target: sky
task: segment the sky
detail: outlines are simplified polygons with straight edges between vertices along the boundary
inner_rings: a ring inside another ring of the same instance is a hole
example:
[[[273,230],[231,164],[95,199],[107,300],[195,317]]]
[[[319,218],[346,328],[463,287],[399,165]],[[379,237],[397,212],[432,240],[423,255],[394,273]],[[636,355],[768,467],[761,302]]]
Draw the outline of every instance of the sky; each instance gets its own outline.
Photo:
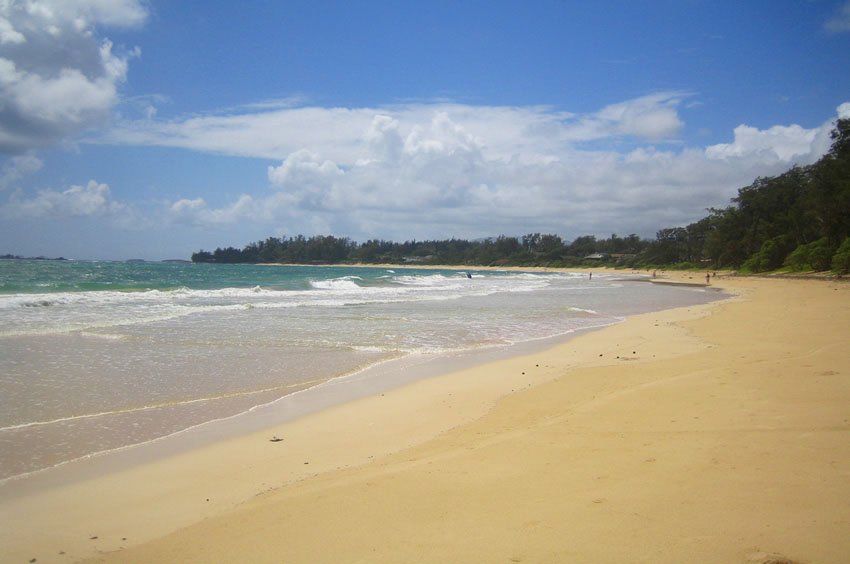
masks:
[[[400,241],[552,233],[569,240],[581,235],[654,237],[658,229],[688,224],[705,216],[709,207],[723,207],[753,179],[814,162],[828,150],[835,119],[850,116],[850,0],[447,1],[107,0],[0,0],[0,254],[115,260],[188,258],[192,252],[299,234]]]

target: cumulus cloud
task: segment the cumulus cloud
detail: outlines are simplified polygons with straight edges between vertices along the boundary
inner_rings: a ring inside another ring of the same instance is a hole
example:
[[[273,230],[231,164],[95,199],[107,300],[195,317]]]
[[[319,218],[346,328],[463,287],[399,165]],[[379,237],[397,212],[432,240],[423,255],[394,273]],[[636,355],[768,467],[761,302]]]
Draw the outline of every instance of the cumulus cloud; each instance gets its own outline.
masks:
[[[278,167],[269,167],[268,172],[269,179],[277,185],[294,189],[316,190],[324,188],[333,184],[334,179],[344,174],[337,165],[329,160],[322,160],[315,154],[307,150],[299,150],[292,154]]]
[[[63,191],[59,191],[47,189],[41,190],[32,198],[25,198],[20,191],[12,194],[7,203],[0,208],[6,217],[20,218],[75,217],[101,216],[122,211],[126,206],[112,199],[110,188],[107,184],[99,183],[91,179],[86,186],[75,185]]]
[[[754,127],[743,124],[734,128],[734,142],[726,144],[719,144],[711,146],[706,149],[706,155],[713,159],[726,159],[734,157],[753,156],[759,157],[765,160],[773,160],[787,162],[794,160],[813,160],[817,158],[813,153],[813,144],[819,133],[820,129],[805,129],[798,125],[782,126],[775,126],[765,130],[760,130]]]
[[[8,0],[0,3],[0,100],[0,152],[20,153],[58,141],[105,122],[118,99],[118,87],[126,79],[129,58],[139,55],[138,49],[116,54],[113,43],[96,35],[99,26],[131,27],[141,25],[148,15],[140,0]]]
[[[845,32],[850,32],[850,1],[847,1],[840,7],[835,15],[824,24],[825,30],[836,33]]]
[[[284,192],[280,198],[313,209],[329,209],[340,210],[356,208],[385,209],[399,209],[417,206],[430,209],[458,205],[470,181],[481,177],[475,170],[485,163],[478,140],[443,112],[436,112],[428,124],[415,124],[405,136],[401,134],[399,121],[385,115],[377,115],[362,135],[369,147],[365,157],[343,167],[329,160],[323,160],[313,153],[298,151],[286,158],[279,167],[269,167],[269,180]]]
[[[795,125],[779,125],[761,130],[743,123],[731,133],[729,142],[708,147],[688,147],[675,139],[683,124],[678,109],[691,95],[684,93],[660,93],[607,106],[587,114],[560,113],[546,107],[499,107],[441,103],[369,108],[283,108],[241,115],[199,117],[167,123],[125,124],[110,133],[112,142],[180,146],[198,151],[268,157],[276,162],[266,168],[270,192],[240,196],[235,202],[216,207],[201,199],[176,201],[167,214],[173,221],[202,227],[249,221],[268,224],[278,231],[312,233],[317,229],[362,239],[377,236],[394,238],[459,236],[472,238],[502,233],[519,234],[531,231],[559,232],[567,237],[604,230],[652,235],[659,226],[684,224],[704,216],[706,207],[723,205],[756,177],[781,173],[791,165],[811,163],[827,151],[833,120],[811,129]]]

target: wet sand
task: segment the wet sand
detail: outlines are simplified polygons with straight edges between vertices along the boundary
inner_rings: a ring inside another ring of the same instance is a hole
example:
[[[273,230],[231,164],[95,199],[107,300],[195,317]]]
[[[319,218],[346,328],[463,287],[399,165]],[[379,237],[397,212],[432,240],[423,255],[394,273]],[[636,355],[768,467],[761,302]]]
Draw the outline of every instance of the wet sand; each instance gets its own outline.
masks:
[[[850,547],[850,285],[833,281],[717,278],[711,282],[738,295],[724,302],[632,317],[622,324],[580,336],[548,350],[472,367],[334,407],[267,430],[221,440],[170,457],[1,500],[0,555],[4,561],[68,562],[88,558],[110,562],[258,561],[263,562],[761,562],[844,562]],[[676,276],[689,283],[695,275]]]

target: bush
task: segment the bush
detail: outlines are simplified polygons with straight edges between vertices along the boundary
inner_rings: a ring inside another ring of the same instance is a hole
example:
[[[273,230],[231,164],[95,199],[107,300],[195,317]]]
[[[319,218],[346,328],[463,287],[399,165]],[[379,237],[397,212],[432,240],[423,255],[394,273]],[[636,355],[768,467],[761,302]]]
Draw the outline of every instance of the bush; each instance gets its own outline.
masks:
[[[765,241],[758,252],[751,257],[742,265],[741,270],[745,272],[760,272],[778,269],[782,265],[788,250],[789,238],[783,235]]]
[[[790,267],[792,271],[802,271],[813,270],[809,259],[809,252],[808,245],[803,244],[798,246],[785,260],[785,265]]]
[[[816,271],[825,271],[830,269],[831,259],[835,251],[835,247],[831,246],[828,242],[826,238],[823,238],[811,244],[813,247],[810,252],[810,259],[812,267]]]
[[[824,271],[829,269],[834,249],[829,243],[826,238],[823,238],[808,244],[798,246],[788,257],[785,262],[792,270],[797,271],[813,270],[816,271]]]
[[[846,237],[843,241],[834,255],[833,255],[831,263],[832,271],[838,274],[848,274],[850,271],[850,237]]]

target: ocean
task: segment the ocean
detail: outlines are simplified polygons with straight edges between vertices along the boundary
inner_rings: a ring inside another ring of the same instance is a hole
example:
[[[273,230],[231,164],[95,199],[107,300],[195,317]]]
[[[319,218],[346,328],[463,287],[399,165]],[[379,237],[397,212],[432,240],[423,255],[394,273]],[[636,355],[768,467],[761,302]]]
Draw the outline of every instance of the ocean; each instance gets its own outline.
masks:
[[[373,367],[413,357],[422,359],[536,342],[616,323],[628,315],[712,301],[720,295],[701,288],[657,286],[614,274],[559,273],[486,270],[459,271],[421,268],[381,268],[60,261],[0,260],[0,482],[74,460],[165,437],[208,422],[242,414],[331,380],[363,376]]]

